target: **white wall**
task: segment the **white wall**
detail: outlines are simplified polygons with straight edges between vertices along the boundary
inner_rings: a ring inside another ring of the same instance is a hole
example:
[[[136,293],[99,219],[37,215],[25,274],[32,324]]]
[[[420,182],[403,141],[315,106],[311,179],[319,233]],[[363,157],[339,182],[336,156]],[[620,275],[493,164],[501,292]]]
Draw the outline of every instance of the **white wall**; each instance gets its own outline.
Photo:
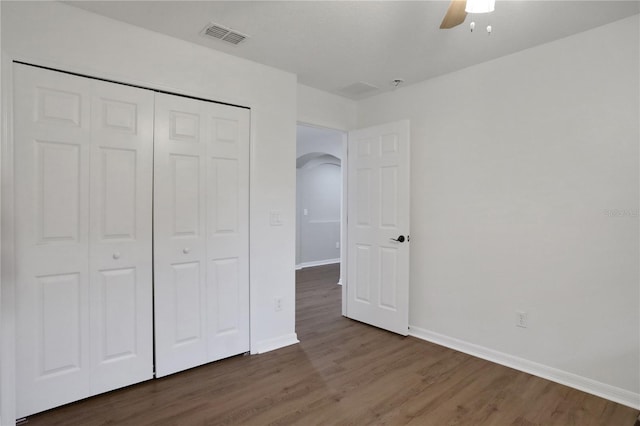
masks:
[[[340,248],[335,245],[340,243],[340,226],[342,183],[342,175],[339,159],[330,156],[327,160],[311,161],[297,170],[297,211],[299,226],[298,230],[297,265],[302,266],[312,266],[340,261]]]
[[[341,160],[344,155],[343,141],[345,132],[322,127],[303,125],[298,125],[296,133],[296,154],[297,158],[309,153],[324,153],[329,154]]]
[[[295,314],[294,253],[295,247],[295,127],[297,118],[296,101],[297,83],[294,75],[99,16],[56,2],[8,2],[2,1],[2,50],[11,57],[25,61],[125,82],[251,107],[251,211],[250,218],[251,240],[250,244],[251,266],[251,351],[263,351],[296,342],[294,328]],[[270,227],[269,211],[280,211],[284,226]],[[274,312],[274,297],[283,298],[283,311]]]
[[[638,16],[359,102],[359,127],[406,118],[411,119],[411,218],[410,324],[415,335],[490,356],[599,393],[640,407],[639,210],[639,20]],[[516,310],[528,311],[529,328],[515,328]]]
[[[297,92],[298,122],[324,127],[329,129],[346,130],[346,131],[355,129],[356,121],[356,102],[346,98],[332,94],[300,84],[298,84]]]
[[[301,125],[297,125],[297,171],[296,184],[297,188],[296,209],[297,218],[296,241],[296,264],[300,267],[329,263],[339,260],[341,251],[335,244],[340,243],[342,188],[342,170],[341,166],[344,147],[344,132],[330,129]],[[308,215],[303,215],[306,208]]]

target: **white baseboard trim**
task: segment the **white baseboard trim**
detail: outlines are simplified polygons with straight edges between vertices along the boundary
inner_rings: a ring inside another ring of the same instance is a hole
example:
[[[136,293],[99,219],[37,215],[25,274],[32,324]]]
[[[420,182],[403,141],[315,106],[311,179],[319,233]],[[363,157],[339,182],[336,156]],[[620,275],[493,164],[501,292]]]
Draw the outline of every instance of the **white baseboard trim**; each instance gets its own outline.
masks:
[[[340,258],[335,258],[337,259],[329,259],[316,261],[306,262],[302,262],[296,265],[296,270],[297,270],[309,267],[328,265],[331,264],[340,263]]]
[[[640,394],[616,387],[568,372],[481,346],[414,326],[409,326],[409,335],[424,340],[462,352],[543,378],[552,381],[631,407],[635,409],[640,409]]]
[[[296,332],[290,334],[281,336],[274,338],[261,341],[256,344],[256,348],[251,352],[254,354],[260,354],[275,350],[280,348],[299,343]]]

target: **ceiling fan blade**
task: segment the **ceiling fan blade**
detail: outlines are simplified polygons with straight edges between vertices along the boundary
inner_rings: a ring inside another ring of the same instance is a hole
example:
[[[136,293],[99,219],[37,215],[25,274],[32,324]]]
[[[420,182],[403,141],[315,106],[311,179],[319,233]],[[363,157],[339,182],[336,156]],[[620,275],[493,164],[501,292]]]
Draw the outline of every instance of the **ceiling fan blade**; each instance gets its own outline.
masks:
[[[452,0],[441,24],[439,29],[449,29],[454,27],[463,23],[465,19],[467,14],[465,10],[466,4],[466,0]]]

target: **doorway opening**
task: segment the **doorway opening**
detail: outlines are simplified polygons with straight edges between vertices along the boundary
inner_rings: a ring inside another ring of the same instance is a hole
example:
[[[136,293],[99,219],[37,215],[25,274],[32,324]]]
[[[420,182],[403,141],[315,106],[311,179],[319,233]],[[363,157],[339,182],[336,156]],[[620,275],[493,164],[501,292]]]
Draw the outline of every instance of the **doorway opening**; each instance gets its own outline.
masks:
[[[307,268],[312,268],[330,281],[335,276],[334,284],[341,284],[341,257],[345,231],[342,229],[343,207],[343,175],[344,169],[346,132],[303,124],[298,124],[297,129],[296,189],[296,262],[297,278],[304,268],[306,276],[311,271]]]
[[[297,125],[296,195],[296,269],[340,263],[341,245],[341,229],[343,182],[342,172],[343,148],[345,133],[341,131],[304,125]]]

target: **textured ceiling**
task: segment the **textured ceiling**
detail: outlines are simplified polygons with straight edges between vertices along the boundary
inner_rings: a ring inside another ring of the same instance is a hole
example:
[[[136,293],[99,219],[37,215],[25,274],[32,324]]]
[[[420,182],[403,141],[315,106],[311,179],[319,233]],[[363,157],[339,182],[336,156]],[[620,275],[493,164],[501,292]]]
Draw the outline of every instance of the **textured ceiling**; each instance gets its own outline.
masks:
[[[391,80],[402,77],[407,85],[525,49],[640,13],[640,1],[545,1],[516,0],[497,1],[495,13],[467,17],[466,23],[449,31],[438,28],[448,6],[448,1],[256,1],[71,1],[65,3],[112,18],[297,74],[299,83],[354,99],[361,99],[393,88]],[[248,40],[236,46],[202,36],[200,32],[211,21],[251,36]],[[363,82],[379,88],[361,92]],[[469,32],[468,22],[476,20],[476,32]],[[484,29],[488,23],[492,25],[493,33],[489,36]]]

